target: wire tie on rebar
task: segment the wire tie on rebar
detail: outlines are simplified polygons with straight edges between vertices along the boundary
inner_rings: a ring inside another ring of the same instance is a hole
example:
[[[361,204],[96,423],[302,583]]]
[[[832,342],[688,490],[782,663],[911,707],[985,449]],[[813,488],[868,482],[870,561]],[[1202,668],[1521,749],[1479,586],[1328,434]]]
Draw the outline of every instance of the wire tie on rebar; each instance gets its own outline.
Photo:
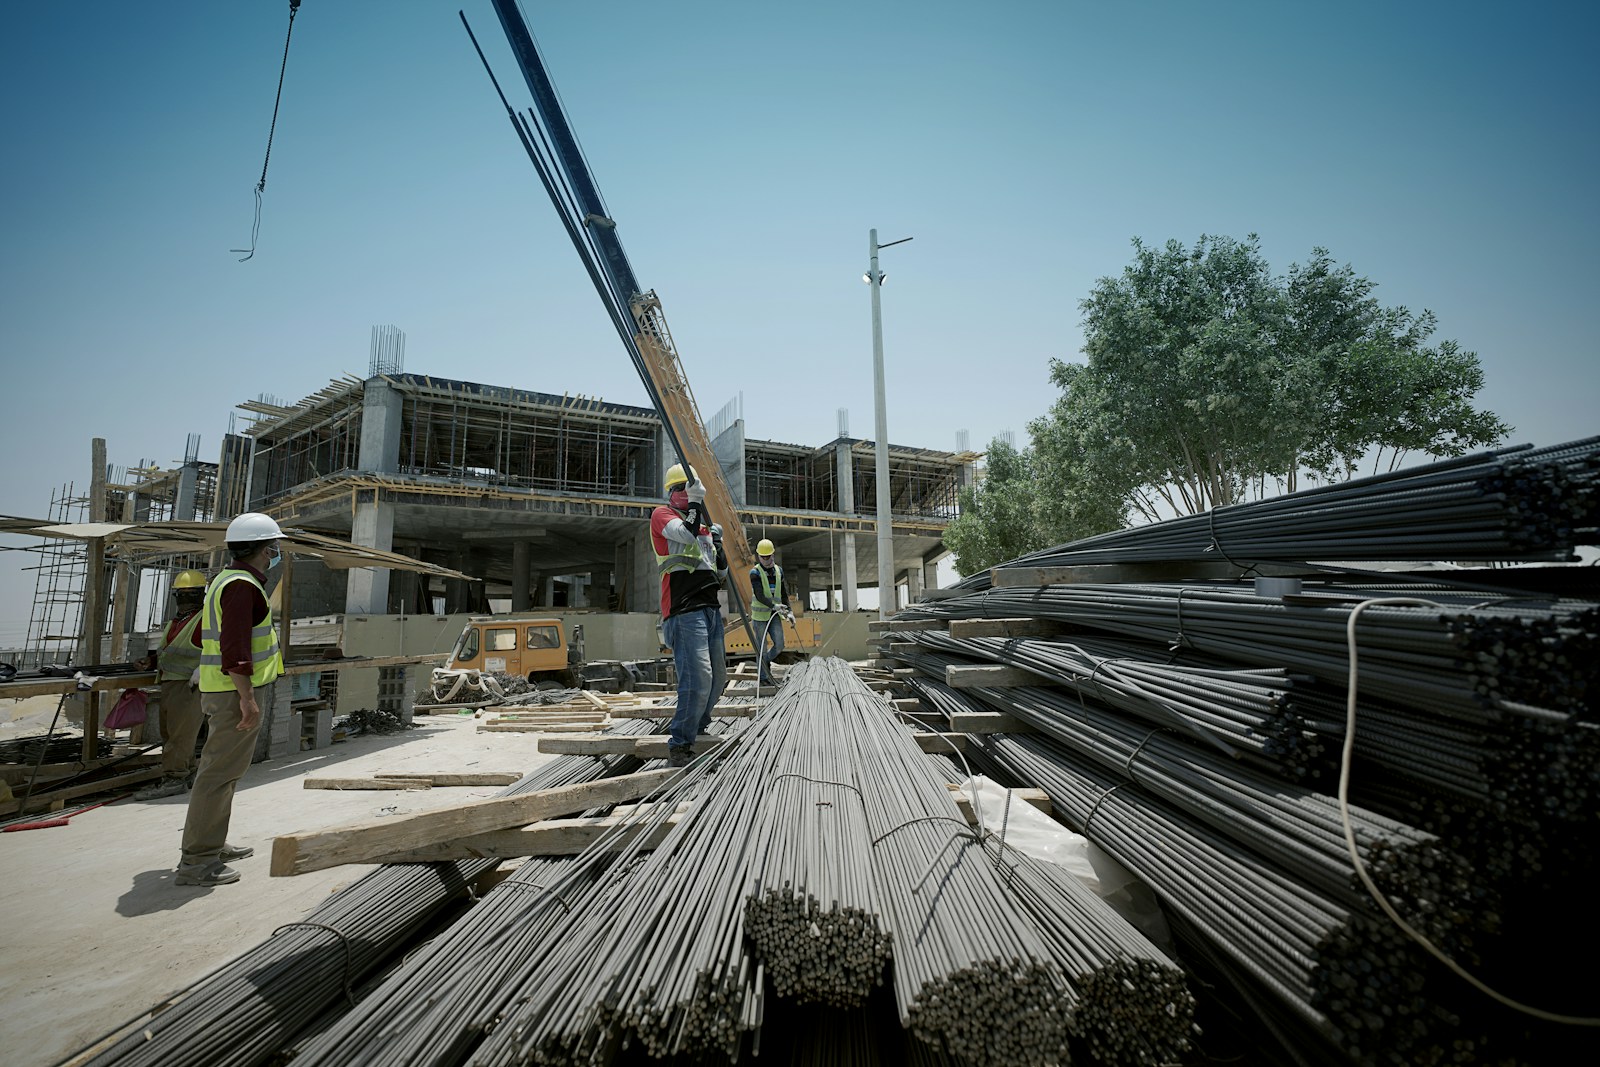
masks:
[[[1105,799],[1129,783],[1119,783],[1104,791],[1096,800],[1092,806],[1083,824],[1083,836],[1088,837],[1092,821]]]
[[[1129,780],[1135,784],[1139,784],[1134,776],[1132,768],[1134,761],[1151,738],[1166,728],[1157,727],[1150,730],[1146,735],[1131,752],[1125,764],[1124,771]]]
[[[501,883],[500,888],[510,888],[539,890],[539,892],[551,894],[553,900],[561,905],[570,915],[571,907],[561,896],[548,887],[539,883],[510,880]]]
[[[353,949],[349,936],[335,927],[322,923],[305,921],[282,924],[271,932],[273,936],[285,929],[297,927],[305,927],[319,929],[333,934],[341,940],[345,950],[345,968],[343,976],[343,990],[351,1007],[355,1007],[357,1002],[353,994],[351,983],[353,968]]]
[[[945,821],[956,823],[968,836],[977,841],[977,835],[972,832],[965,822],[954,817],[943,815],[929,815],[915,818],[897,825],[872,840],[869,846],[874,848],[881,842],[893,834],[909,826],[924,822],[939,821]]]
[[[854,791],[864,802],[864,798],[858,788],[850,784],[836,781],[818,779],[794,772],[789,772],[777,776],[772,780],[774,784],[782,779],[791,777],[796,778],[819,785],[831,785],[836,786]]]
[[[1183,626],[1183,602],[1184,594],[1192,587],[1186,586],[1179,586],[1176,598],[1176,615],[1177,633],[1167,647],[1173,655],[1168,662],[1169,666],[1181,649],[1193,647],[1186,636]]]

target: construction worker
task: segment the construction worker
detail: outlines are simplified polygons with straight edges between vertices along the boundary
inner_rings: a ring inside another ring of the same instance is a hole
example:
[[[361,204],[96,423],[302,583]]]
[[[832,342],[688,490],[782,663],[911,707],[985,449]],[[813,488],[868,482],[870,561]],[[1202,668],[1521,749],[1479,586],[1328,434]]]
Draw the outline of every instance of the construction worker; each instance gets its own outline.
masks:
[[[792,621],[793,615],[788,605],[788,592],[784,584],[782,568],[776,565],[774,557],[775,547],[772,541],[764,538],[757,545],[757,565],[751,568],[749,576],[753,595],[752,619],[760,646],[758,651],[759,685],[774,685],[770,664],[785,648],[783,624],[786,619]]]
[[[182,841],[182,857],[175,881],[180,885],[217,886],[237,881],[241,875],[226,863],[253,855],[253,848],[231,846],[226,840],[235,788],[252,761],[263,714],[271,710],[283,663],[266,591],[267,572],[279,563],[282,532],[274,520],[261,513],[244,513],[231,520],[224,537],[233,562],[213,578],[206,591],[201,614],[201,657],[198,675],[202,710],[208,721],[209,732],[191,793]]]
[[[710,726],[711,712],[726,683],[724,627],[718,594],[728,564],[720,542],[721,527],[710,522],[704,507],[704,487],[691,467],[688,473],[677,463],[669,469],[663,482],[669,505],[655,508],[650,521],[650,534],[661,580],[662,639],[672,648],[678,683],[677,707],[669,729],[669,766],[682,767],[694,759],[694,739]]]
[[[136,793],[135,800],[152,800],[186,792],[195,764],[195,745],[202,719],[196,676],[202,655],[199,630],[200,614],[207,583],[204,574],[195,570],[186,570],[176,576],[171,586],[177,612],[166,628],[160,649],[150,655],[159,674],[160,702],[160,736],[162,744],[162,778]]]

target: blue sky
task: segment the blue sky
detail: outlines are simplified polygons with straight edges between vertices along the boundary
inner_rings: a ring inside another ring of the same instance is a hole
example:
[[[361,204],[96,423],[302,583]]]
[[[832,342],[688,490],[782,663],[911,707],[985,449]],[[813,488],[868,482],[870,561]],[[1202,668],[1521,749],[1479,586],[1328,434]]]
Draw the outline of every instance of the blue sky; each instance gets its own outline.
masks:
[[[1280,270],[1319,244],[1379,283],[1382,300],[1439,313],[1441,333],[1480,353],[1489,381],[1481,400],[1516,427],[1514,439],[1547,444],[1600,431],[1596,328],[1600,72],[1589,50],[1598,19],[1591,5],[1178,3],[595,3],[523,2],[642,284],[660,292],[694,389],[707,415],[742,390],[750,435],[812,444],[831,438],[842,406],[857,436],[871,436],[869,294],[862,282],[868,230],[915,241],[884,253],[884,316],[892,440],[949,449],[962,428],[976,447],[1049,407],[1048,358],[1075,358],[1081,343],[1077,300],[1130,259],[1129,241],[1254,233]],[[0,353],[6,380],[0,513],[43,515],[53,487],[88,476],[89,436],[106,436],[114,463],[178,461],[191,431],[214,456],[233,404],[264,392],[295,400],[343,372],[365,373],[370,325],[393,322],[408,333],[408,370],[642,404],[645,396],[508,126],[455,15],[464,6],[504,83],[526,99],[488,1],[304,0],[295,31],[255,260],[241,265],[227,251],[247,240],[287,18],[287,1],[130,3],[9,4],[0,62],[6,166],[0,168]],[[20,553],[0,553],[0,645],[21,634],[33,585]]]

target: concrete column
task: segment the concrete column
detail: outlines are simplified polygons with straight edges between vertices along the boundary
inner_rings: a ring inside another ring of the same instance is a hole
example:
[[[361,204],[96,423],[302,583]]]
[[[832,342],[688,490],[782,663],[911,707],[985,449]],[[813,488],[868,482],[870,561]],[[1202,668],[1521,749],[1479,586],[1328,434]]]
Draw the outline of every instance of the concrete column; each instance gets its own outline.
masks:
[[[447,579],[446,584],[446,614],[453,614],[471,612],[475,607],[472,587],[473,583],[458,579]],[[457,549],[449,566],[464,573],[468,573],[468,555],[465,549]]]
[[[922,569],[922,583],[924,591],[931,590],[939,588],[938,567],[938,559],[936,558],[924,562]]]
[[[543,586],[542,595],[542,606],[547,607],[551,607],[555,606],[555,575],[545,575],[542,585]]]
[[[173,509],[173,519],[177,521],[192,521],[195,516],[195,500],[197,488],[198,468],[197,464],[188,464],[179,472],[179,481]]]
[[[845,533],[842,538],[840,586],[842,611],[853,612],[857,609],[857,580],[856,537],[855,533]],[[849,442],[841,441],[835,444],[836,459],[837,509],[841,515],[851,516],[855,515],[851,446]]]
[[[785,571],[787,575],[792,573],[793,582],[792,587],[794,592],[799,601],[802,610],[810,610],[811,580],[811,567],[807,565],[797,565],[792,572]]]
[[[625,548],[629,552],[630,564],[628,571],[628,609],[632,612],[645,612],[659,614],[660,594],[660,578],[647,524],[642,523]]]
[[[364,388],[361,435],[358,458],[361,470],[374,473],[392,473],[397,469],[402,423],[402,396],[383,379],[375,377],[366,382]],[[352,526],[351,541],[356,544],[388,551],[392,548],[393,524],[393,505],[383,500],[377,490],[358,500]],[[345,611],[349,614],[386,614],[388,606],[389,568],[361,568],[350,571]]]
[[[588,592],[589,606],[604,609],[609,609],[612,583],[612,571],[608,568],[595,568],[590,571],[588,577]]]
[[[568,607],[588,607],[588,579],[586,575],[573,574],[568,576],[569,591]]]
[[[513,557],[511,581],[512,587],[512,610],[517,612],[528,611],[532,605],[530,591],[530,572],[531,546],[528,541],[523,540],[513,543]]]
[[[921,599],[923,588],[923,575],[921,567],[912,567],[906,571],[907,597],[908,604],[913,603]]]

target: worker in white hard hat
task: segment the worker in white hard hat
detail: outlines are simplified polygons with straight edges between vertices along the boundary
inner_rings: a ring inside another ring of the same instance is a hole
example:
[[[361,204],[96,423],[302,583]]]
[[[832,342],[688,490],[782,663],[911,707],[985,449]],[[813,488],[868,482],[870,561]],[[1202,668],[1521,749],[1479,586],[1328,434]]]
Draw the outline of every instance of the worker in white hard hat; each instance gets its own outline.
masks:
[[[726,683],[724,625],[718,595],[728,565],[720,542],[721,528],[709,520],[704,503],[705,489],[694,470],[675,463],[663,479],[668,505],[655,508],[650,521],[650,534],[661,580],[662,639],[672,648],[679,692],[674,717],[669,727],[669,765],[686,766],[694,757],[694,739],[710,726],[711,712]]]
[[[163,777],[135,793],[135,800],[153,800],[186,792],[195,766],[195,746],[202,720],[197,674],[202,654],[199,628],[200,613],[207,585],[205,575],[196,570],[184,570],[173,579],[171,591],[177,611],[165,629],[160,647],[150,655],[151,664],[158,672]]]
[[[789,591],[785,587],[782,569],[775,561],[775,546],[771,540],[763,538],[757,544],[757,565],[751,568],[749,575],[753,595],[752,618],[760,645],[758,651],[759,685],[774,685],[770,664],[785,648],[783,625],[786,620],[792,621],[794,615],[788,604]]]
[[[226,840],[235,788],[252,761],[263,714],[274,704],[275,684],[284,667],[266,591],[267,572],[279,563],[282,532],[275,520],[261,513],[244,513],[230,521],[224,538],[233,562],[214,577],[207,588],[201,614],[201,658],[199,666],[201,705],[209,730],[190,797],[176,882],[180,885],[216,886],[238,881],[241,874],[226,864],[253,855],[253,848],[230,845]]]

